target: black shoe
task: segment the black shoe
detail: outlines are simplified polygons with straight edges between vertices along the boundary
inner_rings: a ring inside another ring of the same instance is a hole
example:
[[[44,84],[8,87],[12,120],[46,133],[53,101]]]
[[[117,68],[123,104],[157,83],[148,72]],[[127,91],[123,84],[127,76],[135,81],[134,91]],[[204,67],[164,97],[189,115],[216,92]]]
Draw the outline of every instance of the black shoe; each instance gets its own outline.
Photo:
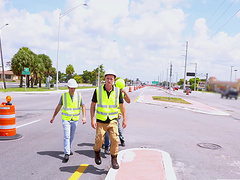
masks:
[[[125,147],[125,142],[122,138],[121,140],[120,138],[121,146]]]
[[[69,155],[67,154],[65,154],[63,161],[64,162],[68,162],[69,158]]]
[[[117,155],[115,156],[111,155],[112,168],[115,169],[119,169],[119,165],[117,161]]]
[[[110,147],[108,146],[109,147],[105,147],[104,152],[106,154],[110,154]]]
[[[100,151],[95,151],[95,163],[98,165],[102,164],[101,163]]]
[[[73,155],[73,153],[74,152],[70,151],[70,155]]]

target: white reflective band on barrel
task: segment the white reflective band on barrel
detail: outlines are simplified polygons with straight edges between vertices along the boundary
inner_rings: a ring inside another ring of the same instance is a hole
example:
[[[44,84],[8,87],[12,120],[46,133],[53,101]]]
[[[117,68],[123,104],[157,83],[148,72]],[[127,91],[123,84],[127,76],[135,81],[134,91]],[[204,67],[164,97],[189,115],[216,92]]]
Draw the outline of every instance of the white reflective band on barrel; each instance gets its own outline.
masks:
[[[0,125],[0,129],[12,129],[16,128],[16,125],[8,125],[4,126]]]
[[[15,114],[10,114],[12,115],[0,115],[0,118],[14,118],[15,116]]]

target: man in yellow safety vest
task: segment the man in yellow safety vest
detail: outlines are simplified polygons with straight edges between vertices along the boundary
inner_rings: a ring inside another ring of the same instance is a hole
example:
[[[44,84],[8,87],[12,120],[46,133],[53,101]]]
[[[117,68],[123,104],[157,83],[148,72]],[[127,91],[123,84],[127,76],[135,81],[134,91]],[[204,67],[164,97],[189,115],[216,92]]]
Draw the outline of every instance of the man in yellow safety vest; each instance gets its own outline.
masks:
[[[123,117],[122,127],[125,128],[127,125],[125,109],[123,98],[120,89],[113,85],[116,77],[115,71],[111,70],[107,70],[105,74],[105,84],[95,89],[92,99],[90,110],[91,120],[91,125],[96,131],[95,144],[93,148],[95,152],[95,163],[99,165],[101,162],[100,152],[102,145],[104,141],[104,137],[107,130],[111,141],[111,146],[110,150],[112,166],[113,169],[118,169],[119,165],[117,161],[118,149],[119,136],[118,129],[118,124],[117,120],[119,112],[118,106],[119,106]],[[96,121],[95,118],[95,107],[97,104],[96,115]]]
[[[77,86],[78,86],[77,82],[73,79],[68,80],[68,87],[69,91],[65,93],[62,94],[60,101],[56,108],[52,118],[50,121],[52,124],[56,116],[62,107],[63,105],[62,114],[62,121],[64,132],[64,157],[63,162],[67,162],[69,159],[69,155],[72,155],[71,147],[78,121],[80,117],[80,112],[82,108],[82,123],[85,124],[86,122],[86,108],[81,96],[81,93],[75,92]]]

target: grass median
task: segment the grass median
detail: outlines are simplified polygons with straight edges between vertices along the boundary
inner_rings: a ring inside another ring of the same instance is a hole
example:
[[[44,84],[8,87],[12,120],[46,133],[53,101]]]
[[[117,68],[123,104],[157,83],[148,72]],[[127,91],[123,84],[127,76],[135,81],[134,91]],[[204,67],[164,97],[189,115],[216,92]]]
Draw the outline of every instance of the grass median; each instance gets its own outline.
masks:
[[[152,96],[153,100],[163,101],[168,102],[178,103],[187,104],[192,104],[180,98],[176,98],[172,97],[169,99],[169,97],[156,96]]]

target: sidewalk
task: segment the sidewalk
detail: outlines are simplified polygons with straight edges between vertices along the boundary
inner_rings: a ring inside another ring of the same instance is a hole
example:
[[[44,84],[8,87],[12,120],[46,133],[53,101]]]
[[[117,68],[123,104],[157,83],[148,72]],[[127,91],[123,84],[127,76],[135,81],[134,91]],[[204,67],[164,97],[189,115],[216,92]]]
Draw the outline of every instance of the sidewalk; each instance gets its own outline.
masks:
[[[192,104],[186,104],[176,103],[161,101],[154,100],[152,99],[152,95],[140,95],[137,101],[137,102],[149,104],[153,104],[162,106],[166,107],[170,107],[182,109],[189,110],[195,112],[203,113],[206,114],[217,115],[230,116],[230,114],[217,109],[203,104],[195,101],[194,100],[186,99],[182,98],[185,100],[191,103]]]
[[[118,157],[118,162],[120,166],[121,167],[117,170],[111,168],[108,173],[105,179],[106,180],[122,180],[122,179],[126,180],[130,180],[134,179],[141,180],[156,179],[156,178],[160,180],[176,180],[176,176],[172,166],[172,161],[169,154],[163,151],[155,149],[138,148],[134,148],[132,149],[127,149],[119,152]]]

